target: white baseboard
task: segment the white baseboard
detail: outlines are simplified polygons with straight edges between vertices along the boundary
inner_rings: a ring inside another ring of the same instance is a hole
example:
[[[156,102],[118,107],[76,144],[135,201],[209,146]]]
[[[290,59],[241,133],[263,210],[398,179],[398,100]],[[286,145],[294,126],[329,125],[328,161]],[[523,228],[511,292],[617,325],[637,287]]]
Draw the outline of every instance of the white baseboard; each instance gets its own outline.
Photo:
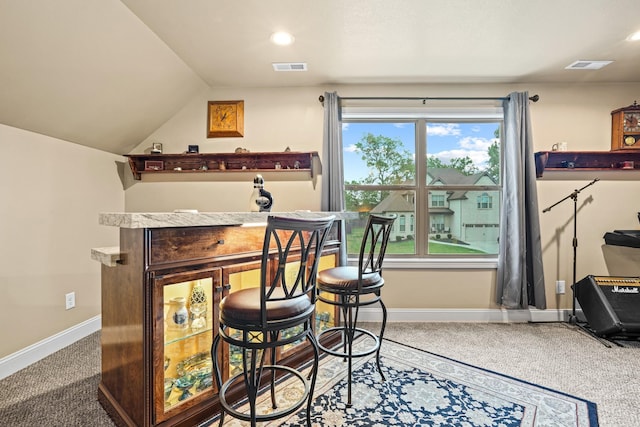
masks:
[[[388,309],[388,322],[496,322],[500,323],[517,322],[563,322],[568,320],[568,311],[555,309],[544,310],[532,309],[513,310],[499,309]],[[359,320],[364,321],[380,321],[382,314],[381,309],[377,308],[361,308],[359,316]]]
[[[10,375],[17,372],[55,352],[101,329],[101,316],[99,315],[45,339],[0,359],[0,380]]]

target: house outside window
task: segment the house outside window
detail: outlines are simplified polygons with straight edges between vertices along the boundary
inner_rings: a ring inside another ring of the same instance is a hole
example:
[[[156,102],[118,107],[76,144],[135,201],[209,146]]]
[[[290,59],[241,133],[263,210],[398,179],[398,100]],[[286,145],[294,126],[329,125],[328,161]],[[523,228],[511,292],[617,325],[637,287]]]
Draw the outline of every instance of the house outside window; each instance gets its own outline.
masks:
[[[344,185],[347,210],[361,212],[360,218],[349,223],[347,235],[347,250],[349,254],[356,254],[368,213],[394,213],[398,216],[387,251],[388,258],[431,258],[456,257],[464,259],[482,257],[496,258],[498,251],[500,204],[502,192],[501,161],[502,110],[496,107],[459,111],[455,109],[444,111],[428,110],[403,112],[398,109],[386,111],[382,108],[359,109],[345,107],[343,111]]]

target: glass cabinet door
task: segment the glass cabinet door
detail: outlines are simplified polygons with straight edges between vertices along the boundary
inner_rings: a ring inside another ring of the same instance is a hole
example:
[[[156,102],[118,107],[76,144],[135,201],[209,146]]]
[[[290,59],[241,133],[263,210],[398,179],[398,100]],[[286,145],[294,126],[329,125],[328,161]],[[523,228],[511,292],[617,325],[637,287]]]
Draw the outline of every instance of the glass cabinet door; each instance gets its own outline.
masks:
[[[225,285],[225,292],[233,292],[248,288],[259,287],[260,285],[261,262],[253,262],[237,264],[229,266],[223,268],[223,282]],[[236,346],[224,344],[222,348],[228,351],[228,365],[224,377],[227,378],[239,373],[242,371],[242,350]],[[240,332],[233,329],[228,329],[227,333],[232,336],[235,334],[240,338]]]
[[[332,327],[337,326],[336,319],[336,307],[318,300],[316,302],[315,325],[314,324],[316,336],[317,335],[324,330]],[[320,271],[337,266],[336,265],[336,254],[329,254],[321,257],[318,269]]]
[[[156,416],[158,421],[169,418],[173,412],[181,411],[200,402],[204,399],[210,399],[214,392],[214,387],[212,374],[211,345],[218,326],[217,311],[221,288],[221,269],[217,269],[173,274],[156,278],[154,282],[155,298],[157,305],[154,339],[155,400]]]

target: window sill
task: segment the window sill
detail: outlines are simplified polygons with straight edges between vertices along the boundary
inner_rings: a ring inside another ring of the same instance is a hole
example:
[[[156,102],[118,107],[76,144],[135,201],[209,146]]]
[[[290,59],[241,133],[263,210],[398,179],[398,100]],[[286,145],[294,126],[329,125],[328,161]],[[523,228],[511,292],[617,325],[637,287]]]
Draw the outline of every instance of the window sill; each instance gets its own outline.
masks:
[[[453,270],[474,269],[496,269],[498,266],[498,258],[469,259],[459,258],[437,259],[415,258],[385,258],[384,265],[384,269],[449,269]],[[357,265],[357,258],[351,258],[347,260],[349,265]]]

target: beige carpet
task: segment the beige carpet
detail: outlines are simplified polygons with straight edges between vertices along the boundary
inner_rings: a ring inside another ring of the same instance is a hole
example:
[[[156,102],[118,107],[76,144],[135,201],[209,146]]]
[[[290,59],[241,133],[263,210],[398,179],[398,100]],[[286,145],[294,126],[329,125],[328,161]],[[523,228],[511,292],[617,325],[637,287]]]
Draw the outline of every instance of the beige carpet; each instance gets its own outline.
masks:
[[[574,327],[563,323],[516,324],[444,323],[393,323],[388,326],[386,336],[390,339],[476,366],[586,399],[597,404],[600,427],[640,427],[640,395],[637,390],[640,379],[640,348],[607,347]],[[95,333],[11,376],[0,381],[0,426],[114,426],[96,399],[100,365],[99,333]]]

